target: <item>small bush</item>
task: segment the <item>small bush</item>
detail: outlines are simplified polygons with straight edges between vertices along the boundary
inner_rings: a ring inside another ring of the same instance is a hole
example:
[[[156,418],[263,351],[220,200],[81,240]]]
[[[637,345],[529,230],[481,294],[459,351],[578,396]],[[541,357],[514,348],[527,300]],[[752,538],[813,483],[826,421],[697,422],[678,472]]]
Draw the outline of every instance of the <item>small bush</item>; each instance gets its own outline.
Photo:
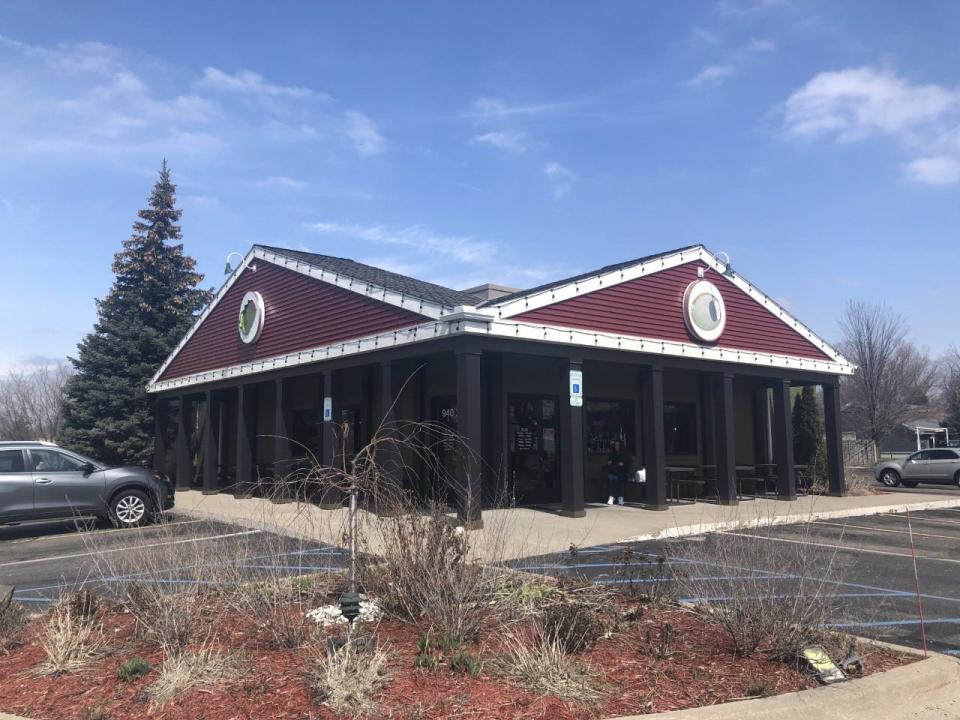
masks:
[[[669,659],[674,653],[672,646],[673,641],[676,636],[674,629],[669,623],[663,623],[658,633],[655,635],[652,630],[647,629],[646,636],[646,645],[648,654],[658,660]]]
[[[452,672],[460,672],[472,675],[478,675],[480,671],[480,662],[478,658],[462,649],[460,640],[444,635],[431,636],[430,630],[418,642],[418,652],[414,662],[415,666],[427,669],[434,670],[446,663]]]
[[[164,703],[194,688],[212,685],[223,680],[235,677],[240,673],[242,665],[239,659],[233,655],[225,655],[208,649],[198,652],[185,652],[170,656],[160,665],[158,679],[148,687],[148,692],[158,703]]]
[[[778,542],[775,526],[745,528],[741,531],[708,535],[703,542],[687,544],[685,556],[694,569],[680,580],[684,592],[726,631],[738,656],[751,656],[760,651],[780,660],[793,660],[804,646],[820,642],[827,632],[825,626],[838,607],[835,595],[838,582],[838,568],[834,563],[835,553],[810,552],[802,535],[798,540],[792,534],[790,543]],[[793,526],[809,535],[812,526]]]
[[[586,649],[604,634],[604,625],[596,607],[591,603],[575,597],[561,595],[559,598],[546,603],[539,619],[540,632],[547,644],[556,644],[566,653],[573,653]]]
[[[46,655],[46,659],[37,669],[42,674],[58,674],[76,670],[101,654],[104,643],[101,626],[95,614],[75,614],[83,611],[83,607],[76,602],[71,595],[53,604],[42,627],[40,644]]]
[[[373,713],[376,709],[375,696],[386,681],[387,654],[365,638],[355,637],[340,645],[316,642],[311,647],[313,661],[307,672],[308,680],[316,699],[338,713],[354,715]]]
[[[117,670],[117,677],[126,682],[132,682],[147,674],[151,668],[150,664],[142,658],[138,657],[129,660],[120,665]]]
[[[22,606],[11,599],[9,602],[0,602],[0,651],[6,651],[18,642],[26,622],[26,612]]]
[[[654,555],[639,552],[629,547],[625,547],[616,556],[617,567],[615,574],[620,591],[636,601],[657,604],[675,602],[677,598],[676,585],[671,567],[666,556],[662,554]]]
[[[594,700],[601,695],[596,680],[586,665],[570,657],[558,642],[550,642],[540,638],[531,643],[515,638],[503,665],[505,674],[524,687],[538,693],[583,702]]]
[[[382,518],[377,531],[381,533],[381,556],[360,564],[361,581],[367,592],[379,599],[385,612],[405,620],[418,622],[426,616],[441,633],[463,642],[476,638],[482,626],[497,610],[494,603],[502,586],[504,571],[496,567],[495,562],[482,563],[471,557],[470,532],[453,526],[441,507],[433,505],[425,515],[407,511],[392,518]]]
[[[768,697],[773,696],[776,692],[775,683],[767,679],[759,679],[747,687],[745,693],[745,697]]]

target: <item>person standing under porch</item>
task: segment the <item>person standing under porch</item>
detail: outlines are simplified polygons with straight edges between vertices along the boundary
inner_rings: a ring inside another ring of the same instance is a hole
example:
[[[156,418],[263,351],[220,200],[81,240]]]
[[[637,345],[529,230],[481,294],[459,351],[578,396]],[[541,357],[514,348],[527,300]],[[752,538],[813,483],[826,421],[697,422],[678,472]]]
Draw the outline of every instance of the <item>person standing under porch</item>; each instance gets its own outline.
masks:
[[[620,505],[624,505],[623,486],[627,476],[629,463],[629,457],[624,450],[622,443],[619,439],[614,439],[611,443],[611,447],[607,463],[608,498],[607,505],[613,505],[615,501]]]

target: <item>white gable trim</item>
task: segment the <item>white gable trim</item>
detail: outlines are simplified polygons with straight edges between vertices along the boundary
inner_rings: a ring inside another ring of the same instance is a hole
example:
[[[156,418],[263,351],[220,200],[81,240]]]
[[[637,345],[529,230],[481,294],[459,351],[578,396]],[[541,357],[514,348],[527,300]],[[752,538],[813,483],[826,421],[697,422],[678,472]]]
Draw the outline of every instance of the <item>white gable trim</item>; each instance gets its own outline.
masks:
[[[630,266],[574,281],[511,300],[499,305],[493,304],[488,307],[496,312],[498,319],[505,319],[642,277],[698,260],[722,275],[726,266],[702,245],[661,256]],[[735,272],[733,277],[724,277],[764,307],[775,317],[786,324],[833,360],[838,365],[852,366],[841,354],[788,312],[772,299]]]
[[[238,379],[277,369],[295,367],[463,334],[498,337],[570,346],[600,348],[651,355],[720,361],[748,366],[768,367],[834,374],[852,374],[856,368],[847,362],[830,362],[792,356],[706,346],[634,336],[626,336],[522,322],[497,320],[488,309],[463,308],[441,319],[409,327],[295,352],[162,381],[152,380],[147,391],[153,393],[180,389],[230,379]]]
[[[224,283],[190,329],[150,380],[149,386],[153,387],[172,362],[243,272],[257,260],[262,260],[366,297],[434,319],[438,319],[444,314],[450,312],[453,308],[419,298],[394,291],[339,273],[315,266],[302,260],[295,259],[254,246],[247,254],[241,263]]]

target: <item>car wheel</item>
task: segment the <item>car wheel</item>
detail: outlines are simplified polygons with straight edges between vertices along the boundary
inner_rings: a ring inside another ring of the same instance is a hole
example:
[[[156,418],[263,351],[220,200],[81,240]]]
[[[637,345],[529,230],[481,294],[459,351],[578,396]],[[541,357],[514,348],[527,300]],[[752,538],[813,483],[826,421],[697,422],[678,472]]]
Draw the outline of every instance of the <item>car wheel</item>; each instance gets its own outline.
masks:
[[[915,481],[902,481],[901,483],[904,487],[909,488],[915,488],[917,487],[919,483]]]
[[[888,487],[897,487],[900,483],[900,475],[895,470],[887,468],[882,472],[879,479],[882,484]]]
[[[119,492],[113,499],[110,506],[111,518],[115,526],[119,528],[140,526],[146,523],[151,515],[151,504],[147,495],[139,490],[130,489]]]

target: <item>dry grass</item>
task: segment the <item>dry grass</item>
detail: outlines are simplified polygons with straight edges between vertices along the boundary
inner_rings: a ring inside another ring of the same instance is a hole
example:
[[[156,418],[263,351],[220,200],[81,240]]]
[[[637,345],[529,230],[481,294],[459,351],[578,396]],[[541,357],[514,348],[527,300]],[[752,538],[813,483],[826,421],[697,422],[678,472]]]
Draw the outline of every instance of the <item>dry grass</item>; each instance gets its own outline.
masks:
[[[92,660],[102,655],[105,649],[105,642],[100,621],[97,613],[85,611],[74,595],[69,595],[52,605],[42,625],[40,644],[46,655],[46,660],[38,666],[37,672],[41,674],[57,674],[76,671]]]
[[[601,692],[597,679],[586,665],[566,652],[560,641],[541,637],[532,642],[527,638],[514,638],[502,663],[503,673],[522,686],[537,693],[585,703],[600,698]]]
[[[236,655],[220,654],[208,648],[197,652],[186,652],[169,656],[160,666],[158,679],[148,687],[147,692],[158,703],[165,703],[194,688],[213,685],[221,681],[237,677],[241,674],[244,664]]]
[[[355,637],[337,648],[333,643],[318,641],[310,647],[314,658],[307,674],[309,683],[318,701],[328,706],[336,713],[353,716],[373,713],[376,709],[376,695],[386,682],[388,655],[385,651],[373,645],[368,637]]]

